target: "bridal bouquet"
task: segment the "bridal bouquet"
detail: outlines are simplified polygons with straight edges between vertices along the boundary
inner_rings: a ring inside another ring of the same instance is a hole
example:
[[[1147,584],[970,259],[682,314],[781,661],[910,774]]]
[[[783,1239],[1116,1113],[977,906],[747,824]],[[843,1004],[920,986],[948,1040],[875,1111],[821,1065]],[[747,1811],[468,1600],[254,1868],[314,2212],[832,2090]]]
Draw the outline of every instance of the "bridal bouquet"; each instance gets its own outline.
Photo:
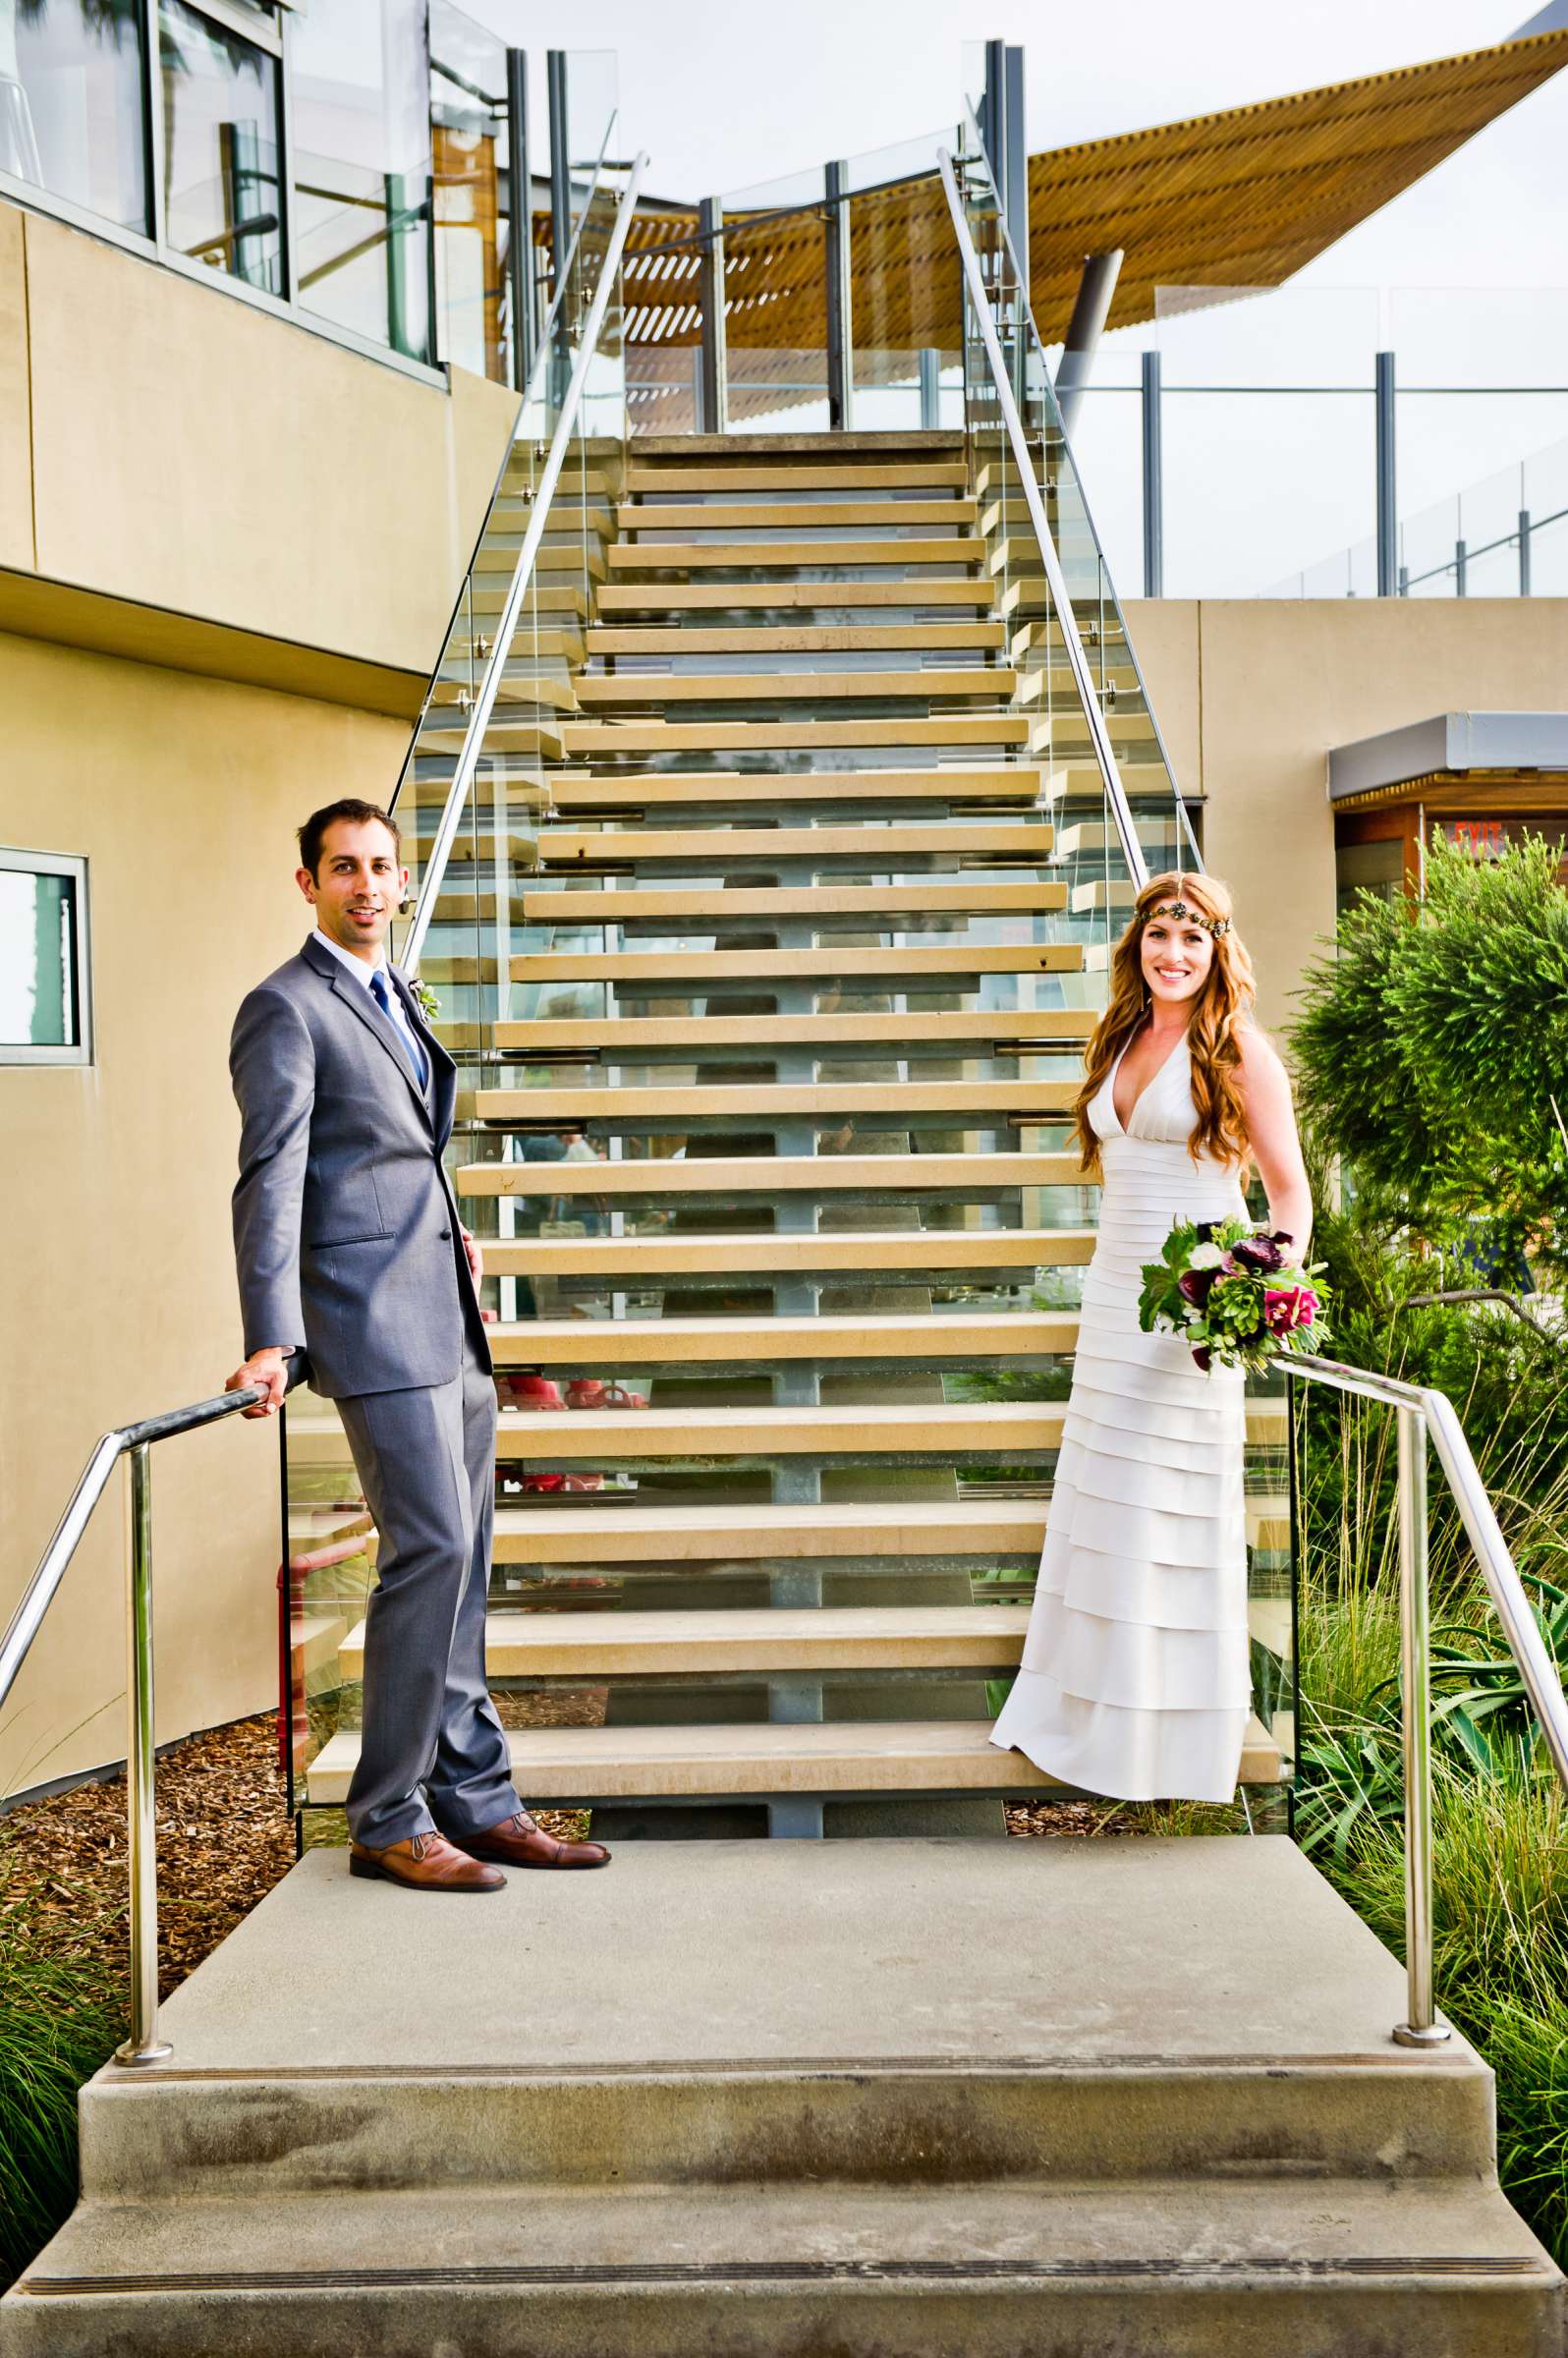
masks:
[[[1254,1374],[1264,1372],[1272,1358],[1283,1352],[1311,1353],[1320,1350],[1328,1332],[1324,1317],[1328,1289],[1317,1281],[1320,1263],[1303,1267],[1289,1256],[1293,1240],[1286,1233],[1254,1231],[1241,1218],[1212,1222],[1178,1222],[1167,1237],[1160,1262],[1144,1266],[1139,1321],[1144,1331],[1170,1330],[1188,1341],[1199,1369],[1241,1367]]]

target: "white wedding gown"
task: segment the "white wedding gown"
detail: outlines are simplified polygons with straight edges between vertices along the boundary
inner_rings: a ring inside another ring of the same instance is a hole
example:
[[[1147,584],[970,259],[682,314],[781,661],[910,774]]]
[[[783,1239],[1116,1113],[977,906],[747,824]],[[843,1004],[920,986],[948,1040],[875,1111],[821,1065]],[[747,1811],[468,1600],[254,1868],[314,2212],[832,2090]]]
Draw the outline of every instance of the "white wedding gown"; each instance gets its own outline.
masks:
[[[1124,1131],[1112,1104],[1118,1060],[1089,1109],[1102,1148],[1103,1187],[1097,1244],[1085,1280],[1079,1344],[1022,1668],[990,1737],[1068,1784],[1119,1799],[1189,1798],[1222,1803],[1234,1799],[1250,1698],[1244,1473],[1244,1376],[1238,1371],[1200,1372],[1184,1340],[1141,1331],[1137,1312],[1144,1263],[1157,1260],[1173,1222],[1246,1215],[1236,1167],[1205,1155],[1195,1163],[1186,1145],[1196,1119],[1185,1039],[1143,1090]]]

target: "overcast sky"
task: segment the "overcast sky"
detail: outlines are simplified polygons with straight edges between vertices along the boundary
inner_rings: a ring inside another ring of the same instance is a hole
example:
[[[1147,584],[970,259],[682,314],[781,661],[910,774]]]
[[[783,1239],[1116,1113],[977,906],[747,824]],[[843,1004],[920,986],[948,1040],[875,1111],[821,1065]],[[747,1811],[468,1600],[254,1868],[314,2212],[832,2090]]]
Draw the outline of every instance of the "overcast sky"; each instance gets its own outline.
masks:
[[[1532,0],[1128,0],[1083,8],[1057,0],[989,0],[960,8],[948,0],[690,0],[666,10],[640,0],[596,0],[590,9],[552,0],[462,0],[467,9],[532,52],[591,42],[618,54],[623,152],[647,147],[652,189],[678,197],[731,190],[906,139],[948,122],[962,87],[963,42],[988,34],[1023,44],[1027,54],[1029,145],[1036,151],[1490,44],[1533,13]],[[1529,98],[1314,266],[1332,284],[1537,285],[1568,283],[1564,153],[1568,151],[1568,74]],[[533,84],[542,97],[542,54]]]

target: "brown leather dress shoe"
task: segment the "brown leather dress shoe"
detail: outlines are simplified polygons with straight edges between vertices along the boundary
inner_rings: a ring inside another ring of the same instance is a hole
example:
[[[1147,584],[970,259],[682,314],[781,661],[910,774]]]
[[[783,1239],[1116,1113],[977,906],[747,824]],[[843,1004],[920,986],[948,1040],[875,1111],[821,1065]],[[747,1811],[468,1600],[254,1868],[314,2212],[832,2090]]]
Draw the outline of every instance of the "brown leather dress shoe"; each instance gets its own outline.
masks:
[[[540,1829],[530,1813],[520,1810],[506,1821],[464,1839],[466,1848],[476,1859],[492,1860],[507,1866],[526,1869],[594,1869],[608,1863],[611,1855],[604,1845],[594,1842],[562,1840]]]
[[[411,1889],[446,1892],[492,1892],[504,1887],[505,1878],[431,1830],[379,1850],[354,1842],[350,1848],[350,1875],[384,1880]]]

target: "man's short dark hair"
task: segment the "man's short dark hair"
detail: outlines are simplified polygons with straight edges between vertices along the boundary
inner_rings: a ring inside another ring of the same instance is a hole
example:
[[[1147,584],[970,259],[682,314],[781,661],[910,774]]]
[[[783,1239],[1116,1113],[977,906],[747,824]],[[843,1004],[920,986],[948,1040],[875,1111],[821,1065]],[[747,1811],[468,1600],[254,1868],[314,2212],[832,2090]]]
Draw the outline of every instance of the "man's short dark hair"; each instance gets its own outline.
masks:
[[[312,814],[298,829],[301,864],[308,870],[313,880],[317,878],[324,835],[328,828],[341,820],[360,824],[377,820],[387,827],[393,838],[401,865],[401,830],[392,815],[379,805],[358,798],[342,798]]]

